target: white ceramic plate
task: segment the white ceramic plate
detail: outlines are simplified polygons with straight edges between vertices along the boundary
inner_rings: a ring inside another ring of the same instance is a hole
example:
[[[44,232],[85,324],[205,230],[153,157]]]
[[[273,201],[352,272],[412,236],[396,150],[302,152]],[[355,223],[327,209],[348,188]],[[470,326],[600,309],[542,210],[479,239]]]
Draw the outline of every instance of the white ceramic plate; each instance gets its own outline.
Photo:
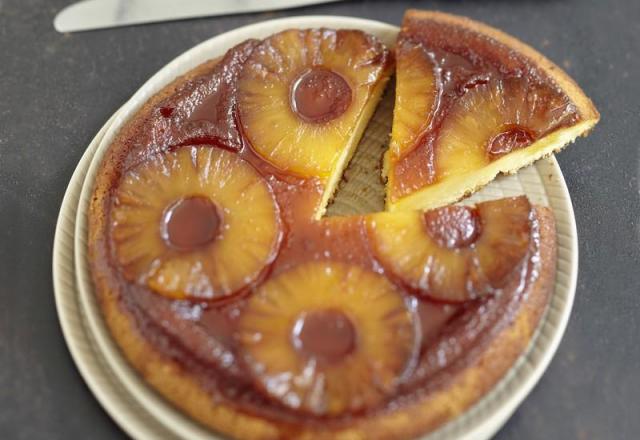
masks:
[[[73,174],[62,202],[56,227],[53,250],[53,280],[57,312],[67,345],[81,375],[96,398],[117,424],[134,439],[168,439],[177,438],[163,426],[141,405],[133,398],[109,366],[102,353],[97,346],[93,335],[88,326],[85,314],[79,302],[76,285],[74,259],[74,241],[76,213],[82,186],[85,180],[85,176],[96,149],[106,130],[113,120],[115,115],[104,125],[89,145],[82,157]]]
[[[82,375],[97,398],[118,424],[134,438],[217,438],[214,434],[181,414],[145,384],[125,360],[111,339],[96,303],[87,266],[86,251],[86,228],[88,203],[96,172],[106,149],[122,126],[146,100],[177,76],[207,60],[223,54],[230,47],[249,38],[263,38],[282,29],[311,27],[356,28],[376,35],[384,42],[392,46],[398,31],[397,27],[374,21],[344,17],[314,16],[273,20],[237,29],[211,39],[184,53],[155,74],[105,126],[92,142],[73,175],[63,202],[56,231],[53,266],[56,301],[63,331],[73,357]],[[522,170],[516,176],[502,176],[467,201],[472,202],[525,193],[535,204],[551,206],[556,216],[558,238],[558,260],[555,291],[548,310],[529,348],[497,386],[466,413],[424,438],[428,440],[462,438],[472,440],[489,438],[502,426],[542,375],[556,350],[565,328],[573,302],[577,272],[577,236],[570,198],[557,162],[552,158]],[[390,120],[389,115],[379,111],[373,121],[376,128],[367,132],[359,149],[386,142]]]

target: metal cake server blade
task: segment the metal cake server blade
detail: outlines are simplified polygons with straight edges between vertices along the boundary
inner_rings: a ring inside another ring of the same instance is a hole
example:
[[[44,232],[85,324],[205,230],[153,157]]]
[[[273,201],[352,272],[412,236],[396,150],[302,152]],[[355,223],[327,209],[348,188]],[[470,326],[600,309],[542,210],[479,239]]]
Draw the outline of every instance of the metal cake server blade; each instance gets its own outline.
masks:
[[[57,14],[54,20],[54,27],[59,32],[73,32],[138,24],[185,19],[198,17],[269,11],[340,1],[341,0],[84,0],[66,7]]]

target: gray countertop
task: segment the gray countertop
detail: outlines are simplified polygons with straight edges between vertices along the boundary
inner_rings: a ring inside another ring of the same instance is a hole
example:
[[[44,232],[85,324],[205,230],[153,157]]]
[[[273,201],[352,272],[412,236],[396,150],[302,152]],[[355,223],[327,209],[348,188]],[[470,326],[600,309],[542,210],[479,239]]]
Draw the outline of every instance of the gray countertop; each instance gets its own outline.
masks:
[[[51,277],[51,261],[54,227],[64,190],[84,149],[102,124],[148,77],[180,53],[209,37],[246,24],[288,15],[325,14],[356,16],[399,24],[406,7],[423,7],[467,15],[498,27],[533,45],[569,72],[595,102],[603,119],[589,138],[581,140],[558,156],[573,200],[580,239],[580,265],[576,301],[568,328],[557,354],[538,385],[498,435],[497,439],[640,439],[640,144],[640,2],[636,0],[423,1],[419,2],[348,1],[285,12],[203,19],[64,35],[54,32],[51,19],[69,1],[0,0],[0,301],[0,439],[125,438],[88,391],[67,350],[56,316]]]

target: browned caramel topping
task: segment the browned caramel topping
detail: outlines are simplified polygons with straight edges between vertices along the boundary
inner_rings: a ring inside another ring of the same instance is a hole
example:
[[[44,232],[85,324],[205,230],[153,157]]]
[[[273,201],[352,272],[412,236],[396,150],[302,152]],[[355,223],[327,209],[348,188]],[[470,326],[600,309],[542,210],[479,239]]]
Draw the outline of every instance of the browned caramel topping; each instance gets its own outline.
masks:
[[[459,206],[451,206],[426,212],[424,216],[425,225],[428,233],[440,246],[452,249],[467,247],[474,243],[480,232],[480,222],[476,210],[467,207]]]
[[[345,79],[330,70],[323,68],[314,68],[306,71],[293,82],[291,93],[291,105],[294,112],[307,122],[316,123],[324,123],[337,118],[345,112],[351,103],[352,91]]]
[[[195,196],[181,199],[169,207],[165,212],[162,227],[162,235],[164,240],[171,246],[180,250],[192,250],[207,244],[213,240],[220,233],[221,219],[215,206],[208,198],[200,196]]]
[[[487,146],[487,152],[492,156],[500,156],[509,153],[514,150],[529,146],[535,139],[535,135],[525,128],[517,126],[506,127],[508,128],[491,138]]]
[[[169,147],[204,144],[217,146],[236,151],[242,148],[242,139],[236,121],[236,99],[237,77],[247,59],[259,41],[255,40],[248,40],[234,47],[217,63],[210,61],[211,65],[189,81],[184,83],[172,94],[159,103],[157,111],[146,120],[136,136],[135,145],[144,156],[145,149],[163,149]],[[133,165],[141,158],[132,154],[126,166]]]
[[[219,90],[203,98],[202,102],[199,104],[189,116],[186,121],[195,123],[200,122],[208,122],[217,126],[225,126],[219,122],[222,121],[229,117],[230,110],[227,101],[229,99],[224,92],[225,91]]]
[[[356,344],[356,331],[350,319],[343,313],[337,310],[329,309],[306,313],[297,320],[293,328],[293,341],[294,347],[306,356],[312,357],[324,363],[336,363],[354,351]]]

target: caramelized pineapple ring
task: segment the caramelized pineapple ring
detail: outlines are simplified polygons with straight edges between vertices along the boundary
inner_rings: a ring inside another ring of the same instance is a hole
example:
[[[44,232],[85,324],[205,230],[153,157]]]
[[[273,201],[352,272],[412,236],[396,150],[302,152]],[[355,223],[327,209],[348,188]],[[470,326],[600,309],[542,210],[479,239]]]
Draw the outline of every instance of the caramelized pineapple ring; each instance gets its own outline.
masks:
[[[246,358],[259,386],[264,392],[290,408],[320,415],[333,415],[375,407],[392,393],[411,363],[417,344],[413,313],[397,289],[383,277],[360,267],[331,262],[315,262],[301,265],[270,279],[249,301],[240,320],[239,335]]]
[[[403,40],[396,49],[396,89],[391,140],[388,154],[390,159],[396,161],[414,147],[418,138],[428,127],[432,119],[434,108],[437,102],[438,88],[433,62],[422,45]]]
[[[451,206],[421,213],[417,211],[373,214],[368,219],[367,226],[374,253],[384,267],[412,288],[431,298],[446,301],[465,301],[490,292],[505,285],[528,252],[531,238],[531,205],[525,196],[481,203],[475,208]]]
[[[278,207],[268,184],[250,165],[233,153],[210,147],[184,147],[170,152],[156,155],[126,173],[116,190],[111,209],[111,235],[117,260],[126,279],[147,285],[160,294],[173,298],[191,297],[209,299],[230,295],[253,281],[275,257],[281,234]]]
[[[562,95],[544,95],[541,87],[522,78],[512,78],[491,81],[474,87],[455,103],[450,113],[444,121],[435,148],[435,158],[436,178],[440,181],[456,175],[461,175],[478,170],[497,159],[511,152],[528,146],[551,131],[566,124],[574,117],[575,107]]]
[[[340,30],[313,29],[309,30],[288,30],[269,37],[255,50],[244,67],[238,83],[240,119],[246,135],[257,153],[279,169],[306,177],[328,178],[352,143],[358,122],[373,92],[373,88],[383,79],[385,70],[388,66],[388,55],[382,44],[373,37],[356,30]]]

